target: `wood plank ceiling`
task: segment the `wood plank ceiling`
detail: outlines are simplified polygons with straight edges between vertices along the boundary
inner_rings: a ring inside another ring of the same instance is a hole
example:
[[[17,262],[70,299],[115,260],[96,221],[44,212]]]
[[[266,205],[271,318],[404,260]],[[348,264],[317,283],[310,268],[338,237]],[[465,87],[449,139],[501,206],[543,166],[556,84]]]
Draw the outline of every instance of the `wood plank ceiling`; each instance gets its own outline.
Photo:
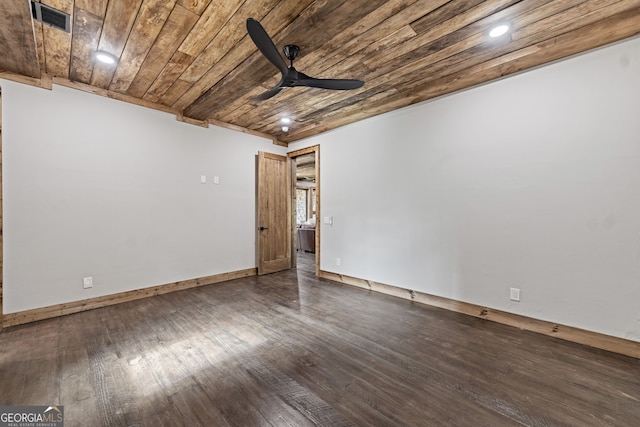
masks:
[[[392,110],[508,75],[600,46],[637,35],[640,31],[640,0],[450,0],[146,0],[41,0],[47,5],[72,15],[70,34],[32,20],[30,0],[3,0],[0,9],[0,42],[4,50],[0,60],[0,77],[46,86],[48,81],[174,113],[182,120],[199,124],[219,124],[259,134],[267,134],[280,142],[290,142]],[[259,20],[280,49],[286,44],[298,44],[302,49],[295,68],[315,77],[364,79],[363,88],[350,91],[333,91],[300,87],[290,88],[256,106],[248,101],[276,84],[280,78],[278,70],[261,55],[249,37],[244,23],[249,16]],[[115,67],[95,62],[93,54],[96,50],[109,51],[119,59]],[[508,22],[512,29],[505,36],[491,40],[487,31],[500,22]],[[280,117],[292,117],[288,132],[281,131]]]

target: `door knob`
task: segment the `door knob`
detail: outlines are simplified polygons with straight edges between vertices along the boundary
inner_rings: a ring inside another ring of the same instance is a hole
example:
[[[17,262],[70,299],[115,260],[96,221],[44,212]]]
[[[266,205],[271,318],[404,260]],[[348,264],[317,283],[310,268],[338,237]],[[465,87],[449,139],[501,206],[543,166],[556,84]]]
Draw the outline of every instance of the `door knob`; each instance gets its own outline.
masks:
[[[259,226],[259,229],[260,231],[267,230],[269,229],[266,227],[261,226],[260,228]]]

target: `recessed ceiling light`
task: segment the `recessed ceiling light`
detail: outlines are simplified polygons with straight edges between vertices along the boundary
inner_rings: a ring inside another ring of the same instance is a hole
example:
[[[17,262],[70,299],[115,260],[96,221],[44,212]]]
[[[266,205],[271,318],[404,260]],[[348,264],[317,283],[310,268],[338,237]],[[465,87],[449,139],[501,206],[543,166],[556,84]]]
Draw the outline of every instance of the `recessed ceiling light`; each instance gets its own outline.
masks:
[[[288,117],[284,117],[280,119],[281,123],[285,124],[289,124],[293,121]]]
[[[289,131],[289,127],[287,126],[282,126],[282,128],[281,128],[283,132],[287,132]]]
[[[501,24],[493,28],[489,33],[490,36],[496,38],[494,37],[499,37],[505,34],[509,31],[509,26],[505,24]]]
[[[116,57],[113,55],[107,52],[103,51],[96,51],[95,54],[96,59],[103,63],[108,64],[112,64],[116,63]]]

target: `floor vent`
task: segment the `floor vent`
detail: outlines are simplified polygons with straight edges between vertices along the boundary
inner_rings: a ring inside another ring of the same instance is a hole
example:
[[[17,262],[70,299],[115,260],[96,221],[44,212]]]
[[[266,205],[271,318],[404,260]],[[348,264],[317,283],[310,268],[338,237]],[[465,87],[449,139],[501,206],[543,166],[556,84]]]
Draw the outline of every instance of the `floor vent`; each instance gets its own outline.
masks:
[[[35,19],[40,22],[62,30],[68,33],[70,32],[70,15],[45,5],[38,2],[33,1],[31,2],[32,10],[32,14]]]

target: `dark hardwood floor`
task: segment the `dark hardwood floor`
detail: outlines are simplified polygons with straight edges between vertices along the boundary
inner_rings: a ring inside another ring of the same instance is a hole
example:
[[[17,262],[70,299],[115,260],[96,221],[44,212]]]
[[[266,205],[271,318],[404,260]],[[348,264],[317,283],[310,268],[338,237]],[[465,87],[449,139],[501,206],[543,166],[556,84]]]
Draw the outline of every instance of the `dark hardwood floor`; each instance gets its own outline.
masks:
[[[66,426],[506,426],[640,426],[640,360],[622,356],[471,317],[313,278],[313,254],[301,254],[298,270],[216,284],[12,328],[0,333],[0,405],[64,405]]]

